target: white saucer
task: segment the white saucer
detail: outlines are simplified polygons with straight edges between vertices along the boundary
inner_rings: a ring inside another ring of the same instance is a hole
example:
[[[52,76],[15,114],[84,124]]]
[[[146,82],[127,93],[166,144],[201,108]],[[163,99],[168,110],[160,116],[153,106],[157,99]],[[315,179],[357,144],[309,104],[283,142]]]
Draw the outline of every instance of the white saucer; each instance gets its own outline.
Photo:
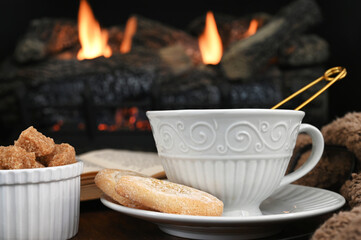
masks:
[[[116,211],[157,224],[162,231],[175,236],[194,239],[252,239],[266,237],[280,232],[287,221],[305,218],[319,215],[336,210],[344,205],[345,200],[341,195],[327,190],[290,184],[283,187],[262,203],[261,210],[264,216],[236,217],[211,217],[170,214],[152,211],[142,210],[125,207],[102,198],[101,201],[104,205]]]

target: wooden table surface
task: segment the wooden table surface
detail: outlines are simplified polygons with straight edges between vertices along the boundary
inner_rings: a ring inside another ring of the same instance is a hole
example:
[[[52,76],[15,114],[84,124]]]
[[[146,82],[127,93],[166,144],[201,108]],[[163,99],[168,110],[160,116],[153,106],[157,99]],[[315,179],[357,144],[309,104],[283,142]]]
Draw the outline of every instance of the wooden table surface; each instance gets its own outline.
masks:
[[[91,201],[82,201],[80,207],[80,214],[79,229],[78,234],[71,240],[78,240],[127,239],[164,239],[171,240],[184,238],[175,237],[162,232],[155,224],[126,215],[108,208],[101,203],[100,200],[93,200]],[[306,218],[295,221],[291,221],[287,224],[282,232],[274,236],[266,238],[271,240],[278,239],[283,239],[308,240],[318,226],[333,214],[331,213],[311,218]]]

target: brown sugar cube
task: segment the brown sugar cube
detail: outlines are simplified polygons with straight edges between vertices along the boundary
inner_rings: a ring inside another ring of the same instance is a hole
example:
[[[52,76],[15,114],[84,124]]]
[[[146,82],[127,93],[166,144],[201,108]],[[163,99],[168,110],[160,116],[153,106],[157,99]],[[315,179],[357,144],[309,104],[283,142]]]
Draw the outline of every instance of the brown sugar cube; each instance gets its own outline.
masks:
[[[38,160],[46,166],[50,167],[57,166],[65,165],[69,164],[76,163],[76,159],[75,155],[76,155],[74,147],[66,143],[61,143],[63,144],[55,144],[54,151],[50,154],[49,155],[38,158]]]
[[[25,149],[15,146],[11,146],[3,147],[5,146],[0,146],[0,169],[14,169],[35,168],[39,168],[44,167],[43,165],[36,161],[35,153],[31,152],[27,152]]]
[[[38,157],[39,157],[47,155],[53,152],[55,145],[53,139],[45,136],[41,133],[37,131],[34,127],[31,126],[22,132],[19,137],[17,141],[15,141],[15,146],[20,147],[24,149],[29,152],[34,152],[37,158]]]

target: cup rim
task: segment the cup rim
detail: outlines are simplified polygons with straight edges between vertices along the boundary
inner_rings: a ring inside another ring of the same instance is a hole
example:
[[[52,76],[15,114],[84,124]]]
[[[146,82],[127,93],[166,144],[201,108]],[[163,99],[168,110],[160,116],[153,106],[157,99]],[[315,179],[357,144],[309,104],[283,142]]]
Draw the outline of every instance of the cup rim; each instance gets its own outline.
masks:
[[[77,162],[69,164],[58,166],[49,167],[37,168],[30,168],[12,169],[0,169],[0,176],[1,174],[12,173],[31,172],[43,172],[52,170],[57,169],[62,170],[60,169],[65,169],[74,167],[82,163],[83,162],[78,159],[77,158]]]
[[[270,114],[285,115],[291,115],[289,114],[304,116],[305,112],[304,111],[287,109],[273,109],[251,108],[241,108],[239,109],[188,109],[166,110],[151,110],[146,112],[147,117],[148,116],[161,115],[165,115],[170,116],[182,114],[183,115],[192,115],[196,114],[196,115],[219,114],[229,114],[233,115],[242,113],[251,114],[267,114],[272,115]]]
[[[78,176],[80,176],[83,170],[83,162],[77,159],[77,162],[75,163],[59,166],[39,168],[21,169],[10,169],[0,170],[0,187],[7,185],[28,184],[40,183],[44,182],[59,181],[64,180]]]

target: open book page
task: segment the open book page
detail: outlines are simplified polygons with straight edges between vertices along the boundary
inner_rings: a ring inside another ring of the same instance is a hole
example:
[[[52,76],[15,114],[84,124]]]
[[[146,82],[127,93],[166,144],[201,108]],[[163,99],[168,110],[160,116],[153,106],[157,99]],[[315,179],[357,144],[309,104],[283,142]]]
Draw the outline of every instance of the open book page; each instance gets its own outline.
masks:
[[[97,172],[103,169],[104,167],[101,166],[88,161],[82,157],[83,158],[78,158],[83,161],[83,173]]]
[[[109,149],[104,149],[100,150],[96,150],[76,156],[84,162],[84,168],[83,175],[91,172],[98,171],[105,168],[130,170],[142,173],[150,176],[157,177],[161,177],[164,175],[164,171],[157,153],[149,152],[131,151],[127,150]]]

